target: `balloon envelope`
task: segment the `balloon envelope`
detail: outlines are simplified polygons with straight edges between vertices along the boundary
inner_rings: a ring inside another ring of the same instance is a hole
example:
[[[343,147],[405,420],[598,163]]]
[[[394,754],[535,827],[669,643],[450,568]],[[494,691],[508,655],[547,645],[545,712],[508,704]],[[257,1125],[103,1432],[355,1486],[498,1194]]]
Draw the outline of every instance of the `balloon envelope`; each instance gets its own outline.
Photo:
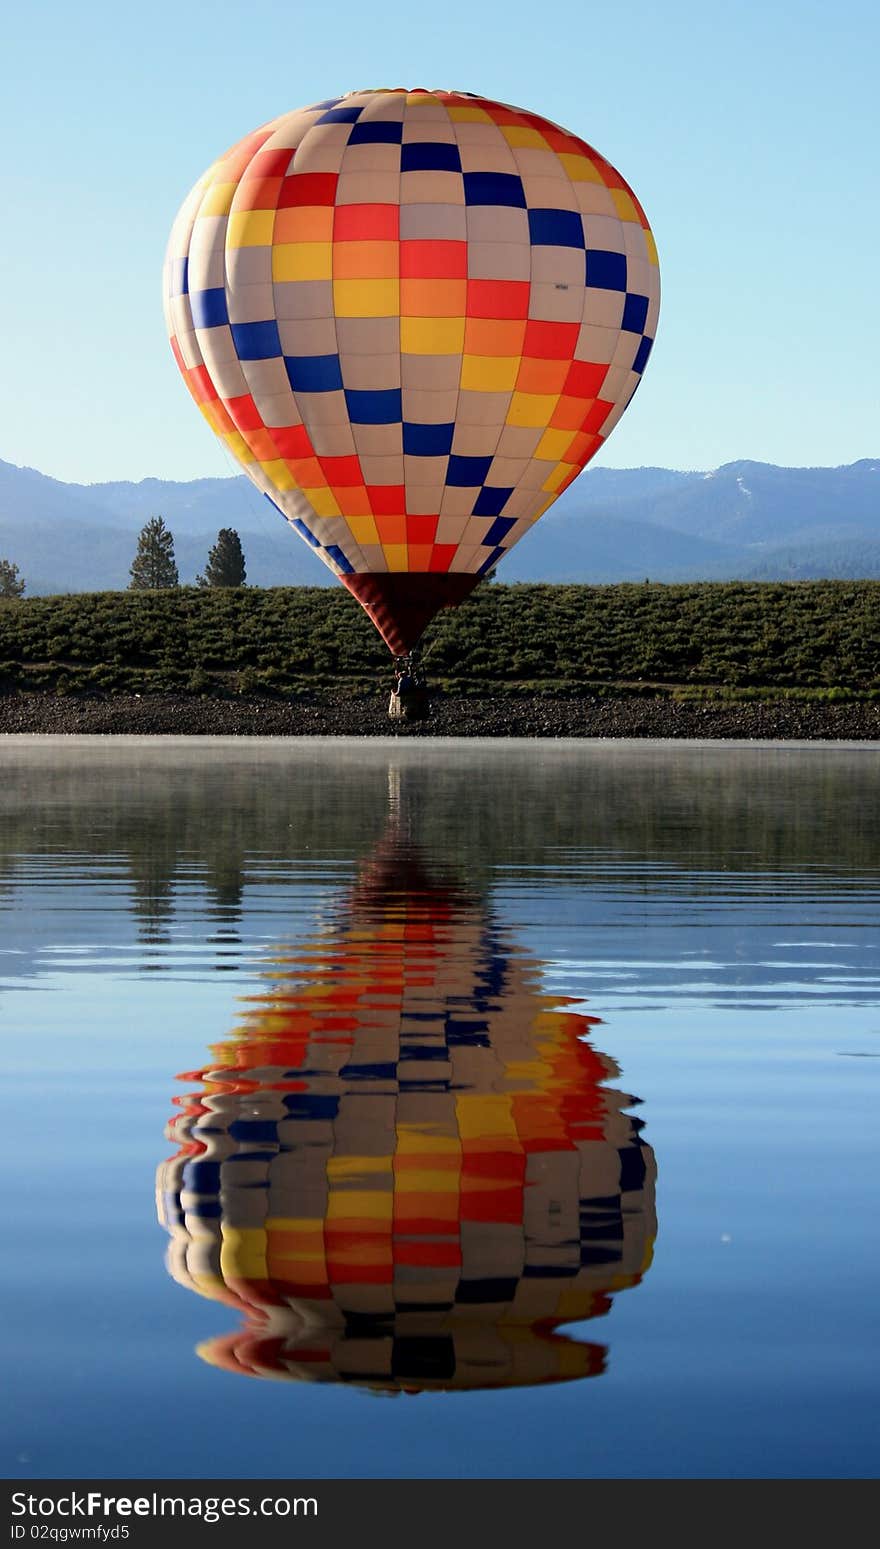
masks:
[[[654,1155],[627,1109],[634,1099],[608,1084],[620,1074],[616,1064],[585,1041],[599,1021],[542,986],[544,964],[506,934],[485,902],[436,877],[393,826],[361,871],[357,887],[318,935],[280,954],[266,968],[267,986],[250,997],[236,1034],[213,1048],[210,1066],[189,1074],[198,1088],[179,1098],[168,1134],[180,1149],[157,1173],[158,1212],[171,1237],[168,1269],[182,1285],[245,1313],[245,1328],[199,1347],[207,1361],[251,1375],[364,1383],[388,1389],[500,1387],[587,1377],[604,1371],[604,1348],[569,1337],[564,1327],[607,1314],[614,1294],[636,1285],[649,1266],[656,1232]]]
[[[174,356],[203,415],[261,491],[365,607],[391,650],[400,655],[414,645],[438,608],[459,602],[531,527],[599,449],[638,387],[654,338],[660,301],[656,248],[642,208],[623,177],[586,142],[537,115],[462,92],[363,90],[282,115],[243,139],[209,168],[186,200],[172,229],[163,281],[166,315]]]

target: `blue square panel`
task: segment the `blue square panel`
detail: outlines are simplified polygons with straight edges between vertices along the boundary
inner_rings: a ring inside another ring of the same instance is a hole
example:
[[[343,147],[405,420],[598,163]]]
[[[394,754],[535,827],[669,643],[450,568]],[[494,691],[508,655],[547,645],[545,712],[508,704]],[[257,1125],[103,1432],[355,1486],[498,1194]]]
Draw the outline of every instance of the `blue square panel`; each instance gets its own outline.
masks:
[[[325,112],[316,120],[316,124],[333,123],[355,123],[363,112],[363,107],[351,106],[340,106],[331,108]]]
[[[484,545],[502,545],[512,529],[515,525],[516,519],[510,518],[498,517],[487,532],[482,540]]]
[[[477,573],[483,575],[489,570],[504,556],[507,551],[501,547],[496,547],[479,567]]]
[[[585,242],[582,218],[578,211],[537,208],[528,210],[529,227],[531,244],[537,245],[566,246],[576,248],[584,248]]]
[[[402,146],[401,172],[422,171],[446,171],[461,172],[461,163],[458,145],[438,142],[410,142]]]
[[[427,424],[403,422],[403,450],[406,455],[421,456],[441,456],[450,454],[455,427],[454,423],[442,424]]]
[[[208,328],[225,325],[229,322],[225,288],[221,286],[191,293],[190,302],[193,324],[194,328]]]
[[[466,205],[495,205],[526,209],[527,205],[521,180],[518,175],[494,172],[471,172],[463,174]]]
[[[236,352],[240,360],[250,360],[269,359],[281,356],[282,350],[277,324],[273,319],[256,322],[233,324],[231,329]]]
[[[586,254],[586,269],[585,282],[587,287],[626,291],[627,275],[626,258],[624,254],[612,251],[587,249]]]
[[[368,120],[355,123],[349,136],[348,145],[369,144],[401,144],[404,125],[399,121],[395,122],[384,120]]]
[[[170,266],[170,295],[175,296],[188,293],[188,257],[172,259]]]
[[[312,546],[320,549],[321,545],[319,541],[300,518],[295,518],[291,524],[298,533]]]
[[[633,364],[632,369],[635,372],[641,374],[645,368],[653,346],[653,340],[647,336],[643,336],[638,347]]]
[[[290,385],[294,392],[300,391],[304,393],[340,390],[343,385],[340,364],[338,355],[331,355],[295,357],[285,356],[285,364]]]
[[[446,486],[466,487],[483,485],[493,459],[490,455],[486,457],[450,455],[446,481]]]
[[[471,513],[476,516],[494,516],[499,518],[482,542],[487,543],[498,543],[513,524],[513,519],[509,518],[500,519],[500,514],[513,491],[512,487],[507,488],[483,486]],[[502,528],[500,534],[496,534],[496,528]]]
[[[622,323],[622,330],[643,334],[646,326],[648,307],[648,298],[634,293],[626,294]]]
[[[353,574],[354,568],[341,549],[336,544],[327,546],[326,551],[331,558],[339,567],[340,571],[344,574]]]
[[[397,424],[401,422],[402,414],[401,389],[390,389],[357,390],[345,389],[346,404],[350,420],[354,424]]]

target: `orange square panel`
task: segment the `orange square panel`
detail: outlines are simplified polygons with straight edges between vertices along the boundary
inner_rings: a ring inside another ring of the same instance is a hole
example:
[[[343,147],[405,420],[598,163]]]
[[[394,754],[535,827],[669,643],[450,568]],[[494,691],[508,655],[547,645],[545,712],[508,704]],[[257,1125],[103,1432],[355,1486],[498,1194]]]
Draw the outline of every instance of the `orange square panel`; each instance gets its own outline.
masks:
[[[391,515],[376,513],[375,518],[381,544],[405,544],[407,540],[407,518],[401,514]]]
[[[412,317],[462,317],[465,311],[467,288],[467,280],[455,279],[407,279],[400,280],[400,310],[402,315]]]
[[[573,431],[580,431],[586,416],[592,405],[593,399],[577,397],[564,394],[560,399],[549,423],[551,429],[568,429]]]
[[[568,370],[568,361],[540,359],[530,359],[526,356],[522,360],[516,382],[516,390],[534,394],[555,394],[560,393]]]
[[[526,328],[525,320],[501,320],[470,317],[466,318],[464,353],[479,356],[495,356],[511,358],[521,355]]]

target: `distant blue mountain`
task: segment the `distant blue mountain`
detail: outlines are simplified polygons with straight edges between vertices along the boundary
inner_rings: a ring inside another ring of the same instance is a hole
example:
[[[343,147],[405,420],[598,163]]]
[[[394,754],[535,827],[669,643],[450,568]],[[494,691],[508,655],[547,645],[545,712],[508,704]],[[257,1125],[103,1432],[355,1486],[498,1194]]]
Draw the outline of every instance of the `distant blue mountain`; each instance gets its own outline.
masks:
[[[593,581],[733,579],[880,578],[880,461],[865,459],[844,467],[790,469],[742,460],[705,473],[654,468],[586,470],[499,567],[499,580]],[[35,471],[0,462],[0,556],[18,564],[30,594],[126,587],[137,534],[149,516],[162,515],[173,534],[182,581],[194,581],[221,527],[234,527],[241,535],[251,584],[329,585],[333,578],[245,477],[175,482],[155,479],[87,485],[65,484]]]

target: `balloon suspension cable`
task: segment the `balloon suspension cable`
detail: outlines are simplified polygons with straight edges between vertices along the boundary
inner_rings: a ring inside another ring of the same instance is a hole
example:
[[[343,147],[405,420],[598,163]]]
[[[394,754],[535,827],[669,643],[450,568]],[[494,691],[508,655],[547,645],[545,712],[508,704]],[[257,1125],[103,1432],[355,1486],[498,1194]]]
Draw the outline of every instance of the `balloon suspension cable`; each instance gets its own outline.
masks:
[[[402,677],[408,678],[415,684],[419,686],[426,686],[426,677],[422,663],[423,659],[418,647],[413,647],[407,654],[394,656],[394,671],[398,680]]]

